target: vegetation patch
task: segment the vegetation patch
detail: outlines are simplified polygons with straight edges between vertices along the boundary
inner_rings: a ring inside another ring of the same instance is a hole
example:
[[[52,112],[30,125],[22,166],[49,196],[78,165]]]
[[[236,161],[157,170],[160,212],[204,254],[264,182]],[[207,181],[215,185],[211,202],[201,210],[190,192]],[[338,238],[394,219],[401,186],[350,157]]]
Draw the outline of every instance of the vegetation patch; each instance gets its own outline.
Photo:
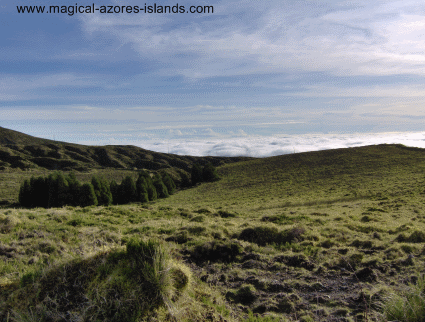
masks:
[[[405,234],[399,234],[396,239],[397,242],[417,243],[421,243],[425,242],[425,233],[421,231],[417,231],[412,232],[410,236],[406,236]]]
[[[238,260],[238,256],[242,254],[242,247],[239,243],[235,242],[223,242],[213,240],[215,241],[208,242],[202,245],[195,246],[190,253],[192,258],[196,261],[201,262],[209,261],[214,262],[233,262]]]
[[[252,228],[246,228],[240,233],[238,238],[242,240],[255,243],[261,246],[264,246],[268,244],[272,244],[281,245],[287,243],[291,243],[297,241],[302,241],[306,230],[302,227],[296,227],[282,231],[279,231],[276,227],[262,226]]]
[[[20,287],[11,294],[8,303],[10,307],[8,312],[2,312],[3,316],[11,316],[16,320],[31,313],[36,318],[45,321],[70,321],[68,319],[86,321],[138,321],[150,315],[158,308],[165,307],[172,311],[172,304],[179,300],[185,289],[190,287],[191,281],[191,273],[184,265],[169,258],[168,253],[161,244],[155,241],[145,241],[132,239],[127,245],[125,250],[116,250],[100,254],[87,259],[77,259],[65,264],[40,272],[31,272],[21,276]],[[31,312],[25,310],[32,307]]]

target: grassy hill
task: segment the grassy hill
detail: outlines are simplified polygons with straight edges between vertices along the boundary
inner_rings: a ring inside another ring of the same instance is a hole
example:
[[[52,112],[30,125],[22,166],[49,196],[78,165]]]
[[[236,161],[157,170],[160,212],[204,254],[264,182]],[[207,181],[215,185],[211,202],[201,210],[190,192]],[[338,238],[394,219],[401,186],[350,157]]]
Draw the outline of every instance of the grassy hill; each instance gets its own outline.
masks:
[[[197,162],[204,164],[210,162],[216,165],[223,164],[227,162],[235,162],[250,159],[248,158],[204,157],[181,156],[150,151],[134,146],[87,146],[44,139],[33,137],[25,134],[0,127],[0,169],[14,168],[27,169],[70,170],[76,170],[83,171],[95,168],[132,169],[143,169],[156,170],[166,168],[175,168],[187,171],[191,167],[192,163]]]
[[[180,191],[171,197],[151,203],[104,207],[36,209],[4,209],[0,211],[0,258],[4,260],[0,270],[0,317],[14,321],[122,320],[123,316],[130,321],[376,321],[423,321],[425,306],[423,297],[425,249],[425,215],[424,186],[425,150],[396,145],[373,146],[303,153],[222,164],[218,169],[221,180]],[[3,190],[13,190],[12,181],[27,172],[8,168],[2,172]],[[149,249],[158,254],[170,254],[169,259],[157,254],[154,262],[140,260]],[[138,311],[138,316],[131,315],[125,303],[146,309]],[[92,170],[117,175],[122,171],[134,170],[96,169]]]
[[[137,170],[144,169],[154,172],[160,170],[166,170],[171,176],[178,185],[186,178],[190,177],[190,169],[194,163],[205,164],[210,162],[216,166],[239,161],[252,159],[245,157],[230,158],[226,157],[202,157],[184,156],[154,152],[134,146],[87,146],[38,138],[0,127],[0,205],[7,205],[16,202],[20,184],[31,176],[46,175],[50,170],[76,171],[78,178],[86,182],[94,173],[119,181],[126,175],[137,176]]]

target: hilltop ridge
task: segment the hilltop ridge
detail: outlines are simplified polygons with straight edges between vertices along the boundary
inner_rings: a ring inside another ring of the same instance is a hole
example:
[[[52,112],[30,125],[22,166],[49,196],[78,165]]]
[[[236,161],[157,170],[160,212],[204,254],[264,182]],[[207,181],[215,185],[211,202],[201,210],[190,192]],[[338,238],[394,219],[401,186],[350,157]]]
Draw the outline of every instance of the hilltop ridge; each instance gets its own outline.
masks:
[[[41,168],[51,170],[77,170],[82,171],[94,168],[137,169],[145,168],[151,170],[156,170],[173,167],[184,171],[188,171],[194,162],[204,164],[211,162],[216,166],[227,163],[251,159],[247,157],[215,157],[209,156],[205,157],[183,156],[150,151],[139,147],[123,145],[89,146],[34,137],[20,132],[0,127],[0,171],[9,168],[18,168],[22,169]]]

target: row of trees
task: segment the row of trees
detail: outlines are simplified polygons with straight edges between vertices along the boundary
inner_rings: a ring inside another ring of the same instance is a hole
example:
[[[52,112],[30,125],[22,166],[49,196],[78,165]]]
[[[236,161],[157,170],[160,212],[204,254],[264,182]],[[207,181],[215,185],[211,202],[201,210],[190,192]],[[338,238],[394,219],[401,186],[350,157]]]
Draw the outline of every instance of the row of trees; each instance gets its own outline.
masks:
[[[139,176],[136,182],[129,176],[125,177],[119,185],[114,179],[109,183],[103,178],[93,176],[91,182],[81,184],[73,173],[65,175],[61,172],[56,172],[46,177],[33,177],[29,180],[25,180],[20,188],[19,197],[19,203],[25,207],[61,207],[66,205],[73,206],[82,206],[120,204],[124,204],[132,202],[145,202],[167,197],[175,192],[176,186],[171,177],[167,173],[160,174],[156,174],[152,179],[148,172],[142,171]]]

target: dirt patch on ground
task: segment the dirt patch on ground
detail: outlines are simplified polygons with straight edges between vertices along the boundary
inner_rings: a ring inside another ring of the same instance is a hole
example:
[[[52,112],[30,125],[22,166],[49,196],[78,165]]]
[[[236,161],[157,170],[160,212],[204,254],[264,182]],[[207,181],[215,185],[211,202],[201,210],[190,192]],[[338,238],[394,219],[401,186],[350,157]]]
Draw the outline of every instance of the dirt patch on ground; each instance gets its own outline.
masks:
[[[414,270],[409,270],[409,265],[401,265],[402,261],[380,266],[373,262],[360,263],[355,268],[349,268],[343,263],[339,266],[326,267],[317,263],[306,255],[300,254],[272,256],[262,255],[251,252],[241,252],[232,262],[227,255],[225,261],[219,263],[215,257],[210,261],[199,261],[199,255],[184,252],[184,259],[198,278],[212,286],[217,287],[239,314],[243,315],[251,311],[257,315],[266,316],[274,313],[284,316],[290,320],[297,321],[302,316],[309,316],[315,320],[326,321],[360,321],[366,318],[370,321],[377,321],[379,313],[375,310],[383,298],[379,286],[384,285],[404,285],[410,282],[410,274],[414,274]]]

